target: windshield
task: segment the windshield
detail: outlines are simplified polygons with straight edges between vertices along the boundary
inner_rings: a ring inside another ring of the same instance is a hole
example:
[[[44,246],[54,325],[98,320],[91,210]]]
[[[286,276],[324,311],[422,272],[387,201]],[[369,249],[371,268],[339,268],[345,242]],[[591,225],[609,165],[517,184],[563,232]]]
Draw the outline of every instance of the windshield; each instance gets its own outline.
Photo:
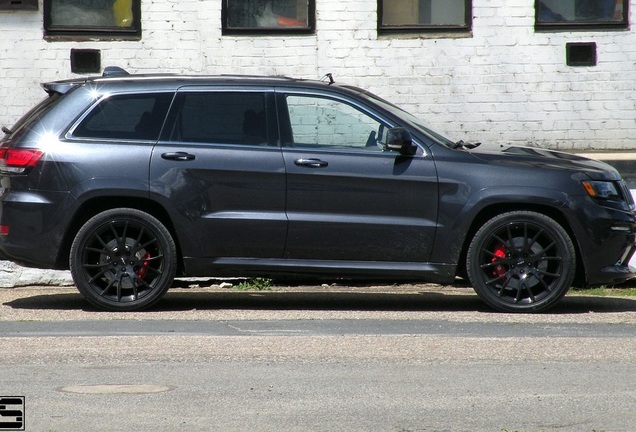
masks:
[[[48,111],[61,96],[59,93],[53,93],[47,97],[32,109],[19,119],[17,123],[12,128],[2,127],[2,130],[5,134],[5,138],[15,139],[21,132],[26,130],[30,125],[42,118],[44,114]]]
[[[423,133],[428,137],[436,142],[451,148],[455,148],[457,147],[456,143],[431,129],[422,120],[401,108],[371,93],[365,92],[362,95],[370,99],[375,103],[400,118],[405,120]]]

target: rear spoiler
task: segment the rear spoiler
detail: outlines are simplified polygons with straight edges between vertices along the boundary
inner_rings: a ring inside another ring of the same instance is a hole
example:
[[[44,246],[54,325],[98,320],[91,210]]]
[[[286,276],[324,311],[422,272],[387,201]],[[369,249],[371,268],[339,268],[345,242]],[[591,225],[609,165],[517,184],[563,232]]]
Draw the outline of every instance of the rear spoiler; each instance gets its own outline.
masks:
[[[42,88],[50,95],[55,93],[60,94],[64,94],[71,90],[79,85],[83,84],[88,80],[83,79],[81,80],[76,80],[60,81],[45,83],[41,84]]]
[[[73,79],[43,83],[41,85],[48,94],[51,95],[55,93],[60,94],[64,94],[76,86],[85,84],[90,80],[94,80],[97,78],[93,77],[94,78],[87,78]],[[103,78],[128,76],[130,74],[125,70],[116,66],[108,66],[104,68],[102,76]]]

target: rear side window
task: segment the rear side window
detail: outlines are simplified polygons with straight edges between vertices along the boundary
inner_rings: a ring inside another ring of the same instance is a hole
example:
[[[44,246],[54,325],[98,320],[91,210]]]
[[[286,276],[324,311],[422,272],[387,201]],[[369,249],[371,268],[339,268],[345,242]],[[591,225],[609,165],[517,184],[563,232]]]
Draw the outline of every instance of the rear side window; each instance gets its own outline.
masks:
[[[185,92],[180,95],[180,105],[170,137],[171,141],[227,144],[262,145],[268,145],[266,101],[264,92]]]
[[[157,93],[153,94],[130,94],[111,96],[99,102],[88,114],[75,129],[72,133],[72,137],[79,138],[134,140],[157,140],[167,112],[173,97],[173,93]]]
[[[59,93],[53,92],[51,94],[23,116],[11,129],[5,128],[3,130],[10,139],[17,139],[23,132],[27,131],[30,127],[38,122],[55,104],[59,100],[61,96]]]

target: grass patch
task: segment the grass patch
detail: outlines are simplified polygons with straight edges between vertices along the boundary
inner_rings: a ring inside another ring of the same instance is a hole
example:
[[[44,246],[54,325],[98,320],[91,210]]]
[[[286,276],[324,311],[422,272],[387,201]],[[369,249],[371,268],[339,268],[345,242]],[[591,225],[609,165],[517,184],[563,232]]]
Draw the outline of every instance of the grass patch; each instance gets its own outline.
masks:
[[[272,289],[273,285],[273,280],[265,278],[253,278],[242,282],[236,286],[236,290],[247,291],[253,290],[258,291],[267,291]]]
[[[602,286],[603,287],[590,288],[586,289],[576,288],[571,291],[577,294],[584,295],[606,297],[610,296],[629,297],[636,297],[636,288],[632,287],[626,288],[610,288]]]

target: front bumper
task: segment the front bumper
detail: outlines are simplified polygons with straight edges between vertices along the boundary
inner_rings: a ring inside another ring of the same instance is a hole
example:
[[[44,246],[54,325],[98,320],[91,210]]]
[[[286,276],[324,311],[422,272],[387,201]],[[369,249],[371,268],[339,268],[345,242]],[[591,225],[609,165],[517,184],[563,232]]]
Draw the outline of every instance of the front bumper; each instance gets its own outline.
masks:
[[[588,222],[578,228],[583,230],[575,230],[575,236],[585,269],[585,286],[612,285],[619,284],[636,277],[636,267],[630,266],[630,262],[636,253],[636,216],[633,212],[608,208],[601,208],[597,205],[598,212],[592,216],[588,208],[586,214]]]
[[[613,265],[604,267],[600,270],[598,280],[594,280],[588,277],[588,285],[612,285],[619,284],[636,277],[636,267],[630,266],[630,262],[636,252],[636,244],[631,244],[626,247],[620,259]]]

